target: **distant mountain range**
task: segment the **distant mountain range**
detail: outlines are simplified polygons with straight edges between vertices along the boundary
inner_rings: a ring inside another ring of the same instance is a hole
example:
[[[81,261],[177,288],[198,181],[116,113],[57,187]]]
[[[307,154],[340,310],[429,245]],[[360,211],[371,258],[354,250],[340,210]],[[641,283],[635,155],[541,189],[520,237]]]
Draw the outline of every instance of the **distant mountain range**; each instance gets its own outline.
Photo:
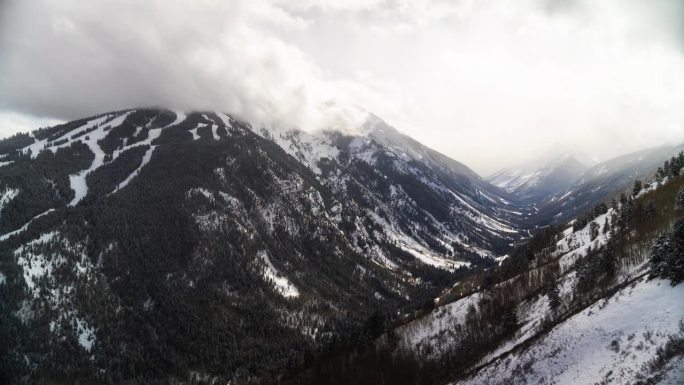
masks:
[[[590,167],[590,163],[581,162],[576,155],[568,154],[562,154],[552,158],[528,163],[518,167],[508,168],[499,171],[487,178],[489,182],[516,196],[520,200],[526,202],[536,202],[544,199],[566,190],[576,180]]]
[[[519,205],[527,207],[527,226],[538,226],[556,223],[564,223],[589,210],[598,203],[608,201],[621,192],[628,192],[636,179],[647,181],[653,177],[657,168],[673,156],[684,150],[684,143],[677,145],[670,145],[651,148],[623,155],[595,164],[583,156],[564,154],[542,161],[536,161],[518,167],[504,169],[486,178],[490,183],[512,194]]]

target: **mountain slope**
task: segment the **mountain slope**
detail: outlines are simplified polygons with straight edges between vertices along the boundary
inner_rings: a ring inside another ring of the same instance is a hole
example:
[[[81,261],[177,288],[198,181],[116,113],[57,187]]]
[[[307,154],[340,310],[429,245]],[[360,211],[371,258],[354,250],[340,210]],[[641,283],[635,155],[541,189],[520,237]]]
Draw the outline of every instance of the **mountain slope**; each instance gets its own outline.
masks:
[[[662,165],[664,161],[684,151],[684,144],[673,146],[663,146],[644,150],[624,155],[599,163],[588,169],[568,187],[564,190],[535,204],[538,210],[535,219],[538,225],[568,221],[585,212],[598,203],[608,200],[621,192],[630,192],[635,179],[650,180],[655,174],[657,168]]]
[[[537,202],[567,189],[576,180],[580,177],[588,167],[572,154],[564,154],[549,160],[536,161],[514,168],[509,168],[499,171],[488,178],[489,182],[512,194],[519,200],[526,202]]]
[[[85,382],[165,381],[170,378],[241,379],[278,373],[301,366],[305,355],[325,347],[359,329],[374,312],[389,313],[415,308],[462,274],[465,266],[489,265],[523,235],[515,228],[516,208],[505,199],[506,194],[488,184],[464,166],[422,146],[376,120],[371,131],[352,136],[334,130],[317,133],[254,126],[220,112],[188,113],[156,109],[139,109],[106,113],[0,141],[3,163],[0,167],[0,293],[6,316],[6,351],[13,377],[81,379]]]
[[[684,380],[684,357],[676,357],[670,362],[665,361],[662,366],[657,363],[658,351],[684,337],[684,325],[676,320],[684,320],[684,309],[681,305],[681,299],[684,294],[684,285],[679,285],[673,288],[664,280],[649,281],[644,277],[613,295],[575,315],[530,345],[487,366],[471,378],[458,384],[507,384],[530,383],[581,384],[605,383],[611,381],[634,382],[651,378],[660,378],[659,384],[677,384]]]
[[[392,324],[370,347],[339,355],[291,382],[299,384],[315,384],[328,379],[331,384],[372,384],[384,381],[396,384],[490,384],[588,384],[616,382],[620,379],[638,383],[677,383],[682,380],[684,327],[684,315],[680,306],[684,233],[684,218],[681,209],[675,209],[675,202],[684,190],[684,177],[680,176],[653,183],[647,191],[612,208],[597,210],[581,228],[570,224],[539,230],[530,241],[514,250],[499,266],[460,280],[435,299],[434,309],[427,307]],[[670,250],[666,268],[661,261],[654,265],[654,239],[661,247]]]

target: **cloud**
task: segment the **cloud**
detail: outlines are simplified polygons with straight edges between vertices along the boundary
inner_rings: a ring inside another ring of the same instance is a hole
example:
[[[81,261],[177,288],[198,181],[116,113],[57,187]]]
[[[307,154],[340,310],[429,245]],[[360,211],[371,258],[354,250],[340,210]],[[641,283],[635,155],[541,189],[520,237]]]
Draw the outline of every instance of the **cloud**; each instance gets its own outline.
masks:
[[[300,123],[311,117],[315,103],[322,99],[318,68],[298,49],[277,38],[274,30],[306,28],[306,22],[266,3],[243,1],[220,2],[204,0],[191,2],[171,1],[48,1],[12,2],[5,6],[2,45],[1,80],[4,91],[0,102],[3,108],[67,119],[103,111],[134,106],[159,105],[188,109],[201,108],[225,109],[255,119]]]
[[[642,147],[684,140],[684,4],[678,0],[460,0],[291,1],[279,0],[159,0],[143,1],[10,0],[0,6],[0,110],[67,120],[108,110],[145,105],[159,105],[187,109],[219,109],[236,113],[252,121],[314,129],[339,122],[345,105],[357,104],[379,115],[415,138],[484,172],[540,154],[558,142],[593,156],[607,157]]]

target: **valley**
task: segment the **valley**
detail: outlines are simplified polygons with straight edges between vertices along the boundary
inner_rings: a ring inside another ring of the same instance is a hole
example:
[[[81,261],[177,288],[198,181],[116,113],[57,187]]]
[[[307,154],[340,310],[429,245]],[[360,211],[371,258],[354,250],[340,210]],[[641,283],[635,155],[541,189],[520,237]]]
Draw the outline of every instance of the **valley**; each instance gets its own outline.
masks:
[[[77,379],[84,383],[365,383],[560,383],[608,381],[618,373],[635,381],[656,376],[674,384],[681,377],[681,315],[676,306],[680,285],[670,288],[666,278],[650,279],[653,240],[671,230],[674,244],[680,212],[675,207],[684,161],[680,146],[652,149],[588,167],[565,155],[536,171],[504,171],[489,181],[462,164],[401,133],[370,112],[355,131],[324,129],[313,132],[246,122],[227,113],[143,108],[110,112],[0,140],[0,304],[2,308],[2,377],[7,383],[68,382]],[[608,356],[583,372],[583,358],[598,356],[604,347]],[[618,314],[634,314],[632,324],[617,324]],[[644,180],[645,188],[629,194],[635,179]],[[632,357],[629,366],[616,366],[619,355]],[[575,345],[565,346],[571,334],[582,336]],[[656,170],[665,160],[679,168]]]

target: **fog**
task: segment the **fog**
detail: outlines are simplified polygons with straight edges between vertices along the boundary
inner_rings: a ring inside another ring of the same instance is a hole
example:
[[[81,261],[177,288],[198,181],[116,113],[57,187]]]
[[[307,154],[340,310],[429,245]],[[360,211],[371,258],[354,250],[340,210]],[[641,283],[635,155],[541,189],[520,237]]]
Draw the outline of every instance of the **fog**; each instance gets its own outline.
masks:
[[[141,106],[162,106],[185,109],[217,109],[236,114],[250,121],[313,129],[356,124],[348,106],[359,106],[376,114],[401,131],[486,175],[505,166],[533,159],[555,148],[602,159],[650,146],[684,141],[684,2],[677,0],[501,0],[461,1],[417,0],[363,1],[208,0],[180,1],[40,0],[30,1],[6,0],[0,3],[0,136],[110,110]]]

